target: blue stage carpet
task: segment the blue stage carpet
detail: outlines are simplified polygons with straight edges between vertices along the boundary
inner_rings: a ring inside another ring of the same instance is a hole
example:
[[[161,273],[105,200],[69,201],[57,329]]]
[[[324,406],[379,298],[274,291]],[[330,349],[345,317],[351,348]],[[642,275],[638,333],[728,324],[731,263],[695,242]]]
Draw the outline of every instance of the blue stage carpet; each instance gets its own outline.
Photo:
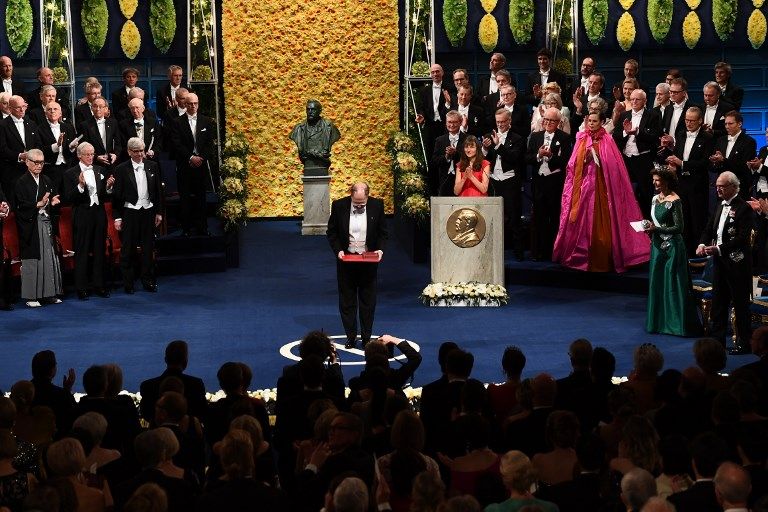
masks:
[[[66,369],[73,366],[79,375],[76,390],[81,390],[80,375],[91,365],[116,361],[124,370],[126,389],[136,391],[141,380],[162,372],[164,346],[172,339],[187,339],[192,350],[188,372],[203,377],[209,391],[219,390],[215,372],[224,361],[244,361],[255,371],[251,389],[273,387],[282,367],[290,362],[278,352],[281,346],[301,337],[308,330],[321,328],[333,335],[344,334],[338,314],[334,257],[324,237],[301,237],[298,221],[253,221],[241,234],[241,267],[223,273],[160,277],[158,295],[140,291],[129,297],[117,289],[111,298],[79,301],[70,294],[63,304],[30,309],[19,303],[13,312],[0,312],[0,388],[7,391],[15,380],[30,378],[30,357],[38,350],[53,349],[59,360],[59,381]],[[475,355],[474,376],[485,381],[503,381],[500,358],[505,345],[516,344],[523,349],[528,361],[524,377],[546,370],[559,377],[569,373],[568,344],[579,336],[611,350],[617,357],[617,375],[626,375],[631,368],[632,349],[642,342],[653,342],[664,352],[667,367],[683,368],[694,364],[691,348],[693,340],[644,333],[646,296],[548,287],[519,286],[509,281],[510,305],[500,308],[429,308],[421,305],[417,297],[430,278],[429,265],[413,265],[392,239],[380,268],[378,302],[374,334],[388,333],[418,342],[425,359],[413,383],[418,386],[437,378],[436,351],[441,342],[452,339]],[[753,360],[754,356],[729,357],[729,370]],[[360,366],[345,366],[346,378],[359,371]],[[342,354],[343,361],[360,360],[356,354]],[[508,268],[518,264],[508,260]]]

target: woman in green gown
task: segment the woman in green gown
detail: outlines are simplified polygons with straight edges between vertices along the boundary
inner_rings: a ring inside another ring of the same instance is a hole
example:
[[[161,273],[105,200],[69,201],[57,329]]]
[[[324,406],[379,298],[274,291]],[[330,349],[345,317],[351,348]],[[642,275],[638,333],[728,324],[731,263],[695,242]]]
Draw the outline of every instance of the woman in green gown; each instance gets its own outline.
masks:
[[[651,174],[656,195],[652,198],[651,213],[651,221],[644,221],[646,231],[651,237],[651,257],[649,267],[649,288],[646,330],[650,333],[659,333],[683,336],[699,336],[702,329],[692,292],[685,245],[682,235],[684,227],[681,199],[674,191],[677,181],[674,171],[661,167],[656,167]]]

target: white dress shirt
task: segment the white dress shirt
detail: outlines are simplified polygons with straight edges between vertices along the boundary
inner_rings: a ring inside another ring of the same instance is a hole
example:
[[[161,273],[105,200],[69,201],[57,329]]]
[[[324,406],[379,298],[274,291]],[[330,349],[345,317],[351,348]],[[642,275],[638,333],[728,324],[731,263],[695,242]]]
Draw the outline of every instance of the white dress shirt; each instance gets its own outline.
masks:
[[[81,163],[79,165],[82,172],[83,172],[90,199],[90,206],[97,205],[99,204],[99,200],[97,190],[96,180],[95,173],[92,166],[86,166]],[[78,188],[81,192],[85,190],[79,183]]]
[[[670,123],[669,134],[674,138],[676,131],[678,123],[682,117],[683,111],[684,103],[676,104],[678,103],[672,103],[673,107],[672,116]]]
[[[349,244],[348,251],[351,253],[361,254],[366,251],[367,221],[367,215],[365,207],[362,212],[356,214],[354,205],[350,208],[349,231]]]
[[[625,146],[624,153],[627,156],[638,156],[640,153],[636,141],[636,136],[633,134],[628,137],[627,142]],[[644,110],[636,111],[633,110],[631,116],[632,129],[634,130],[638,129]],[[625,137],[628,133],[624,131],[623,133]]]
[[[151,208],[153,205],[149,198],[147,175],[146,175],[144,163],[137,163],[131,159],[131,161],[137,186],[138,196],[137,202],[133,204],[126,201],[124,204],[125,207],[136,210]]]
[[[458,144],[459,134],[453,135],[449,133],[449,142],[451,147],[456,148]],[[450,163],[448,174],[455,174],[455,167],[454,158],[446,156]]]
[[[514,169],[505,172],[502,168],[501,155],[498,155],[495,162],[491,177],[496,180],[501,181],[514,177],[515,173]],[[504,132],[498,132],[499,143],[495,146],[497,150],[505,144],[507,135],[508,135],[509,131]]]
[[[740,135],[742,133],[741,129],[738,133],[732,136],[728,135],[728,142],[727,144],[725,157],[728,158],[734,146],[737,139]]]

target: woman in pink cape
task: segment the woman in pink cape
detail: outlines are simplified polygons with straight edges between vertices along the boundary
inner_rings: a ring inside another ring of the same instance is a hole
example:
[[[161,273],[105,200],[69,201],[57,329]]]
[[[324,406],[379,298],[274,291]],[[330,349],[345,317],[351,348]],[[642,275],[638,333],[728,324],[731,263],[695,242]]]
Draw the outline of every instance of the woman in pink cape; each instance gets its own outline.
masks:
[[[650,261],[650,245],[648,237],[644,232],[636,232],[629,223],[633,221],[641,221],[643,217],[636,201],[622,156],[612,138],[602,127],[604,113],[591,113],[587,119],[585,130],[577,134],[575,147],[567,168],[567,173],[562,198],[559,230],[553,250],[553,260],[573,269],[596,272],[624,272],[628,267]]]

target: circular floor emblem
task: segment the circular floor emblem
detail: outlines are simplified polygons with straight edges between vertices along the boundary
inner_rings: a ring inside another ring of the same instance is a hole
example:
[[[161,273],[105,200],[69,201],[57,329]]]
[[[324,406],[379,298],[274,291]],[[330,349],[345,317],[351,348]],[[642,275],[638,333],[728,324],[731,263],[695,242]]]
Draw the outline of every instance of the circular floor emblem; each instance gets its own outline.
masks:
[[[339,361],[342,366],[350,365],[365,365],[363,348],[349,349],[345,348],[346,336],[342,335],[329,336],[335,347]],[[293,361],[299,361],[298,350],[298,346],[302,340],[297,340],[281,346],[279,351],[282,356]],[[405,355],[396,352],[396,356],[390,359],[390,361],[399,360],[406,360]],[[420,351],[420,346],[412,341],[407,341],[416,351]],[[373,336],[374,339],[378,337]]]

